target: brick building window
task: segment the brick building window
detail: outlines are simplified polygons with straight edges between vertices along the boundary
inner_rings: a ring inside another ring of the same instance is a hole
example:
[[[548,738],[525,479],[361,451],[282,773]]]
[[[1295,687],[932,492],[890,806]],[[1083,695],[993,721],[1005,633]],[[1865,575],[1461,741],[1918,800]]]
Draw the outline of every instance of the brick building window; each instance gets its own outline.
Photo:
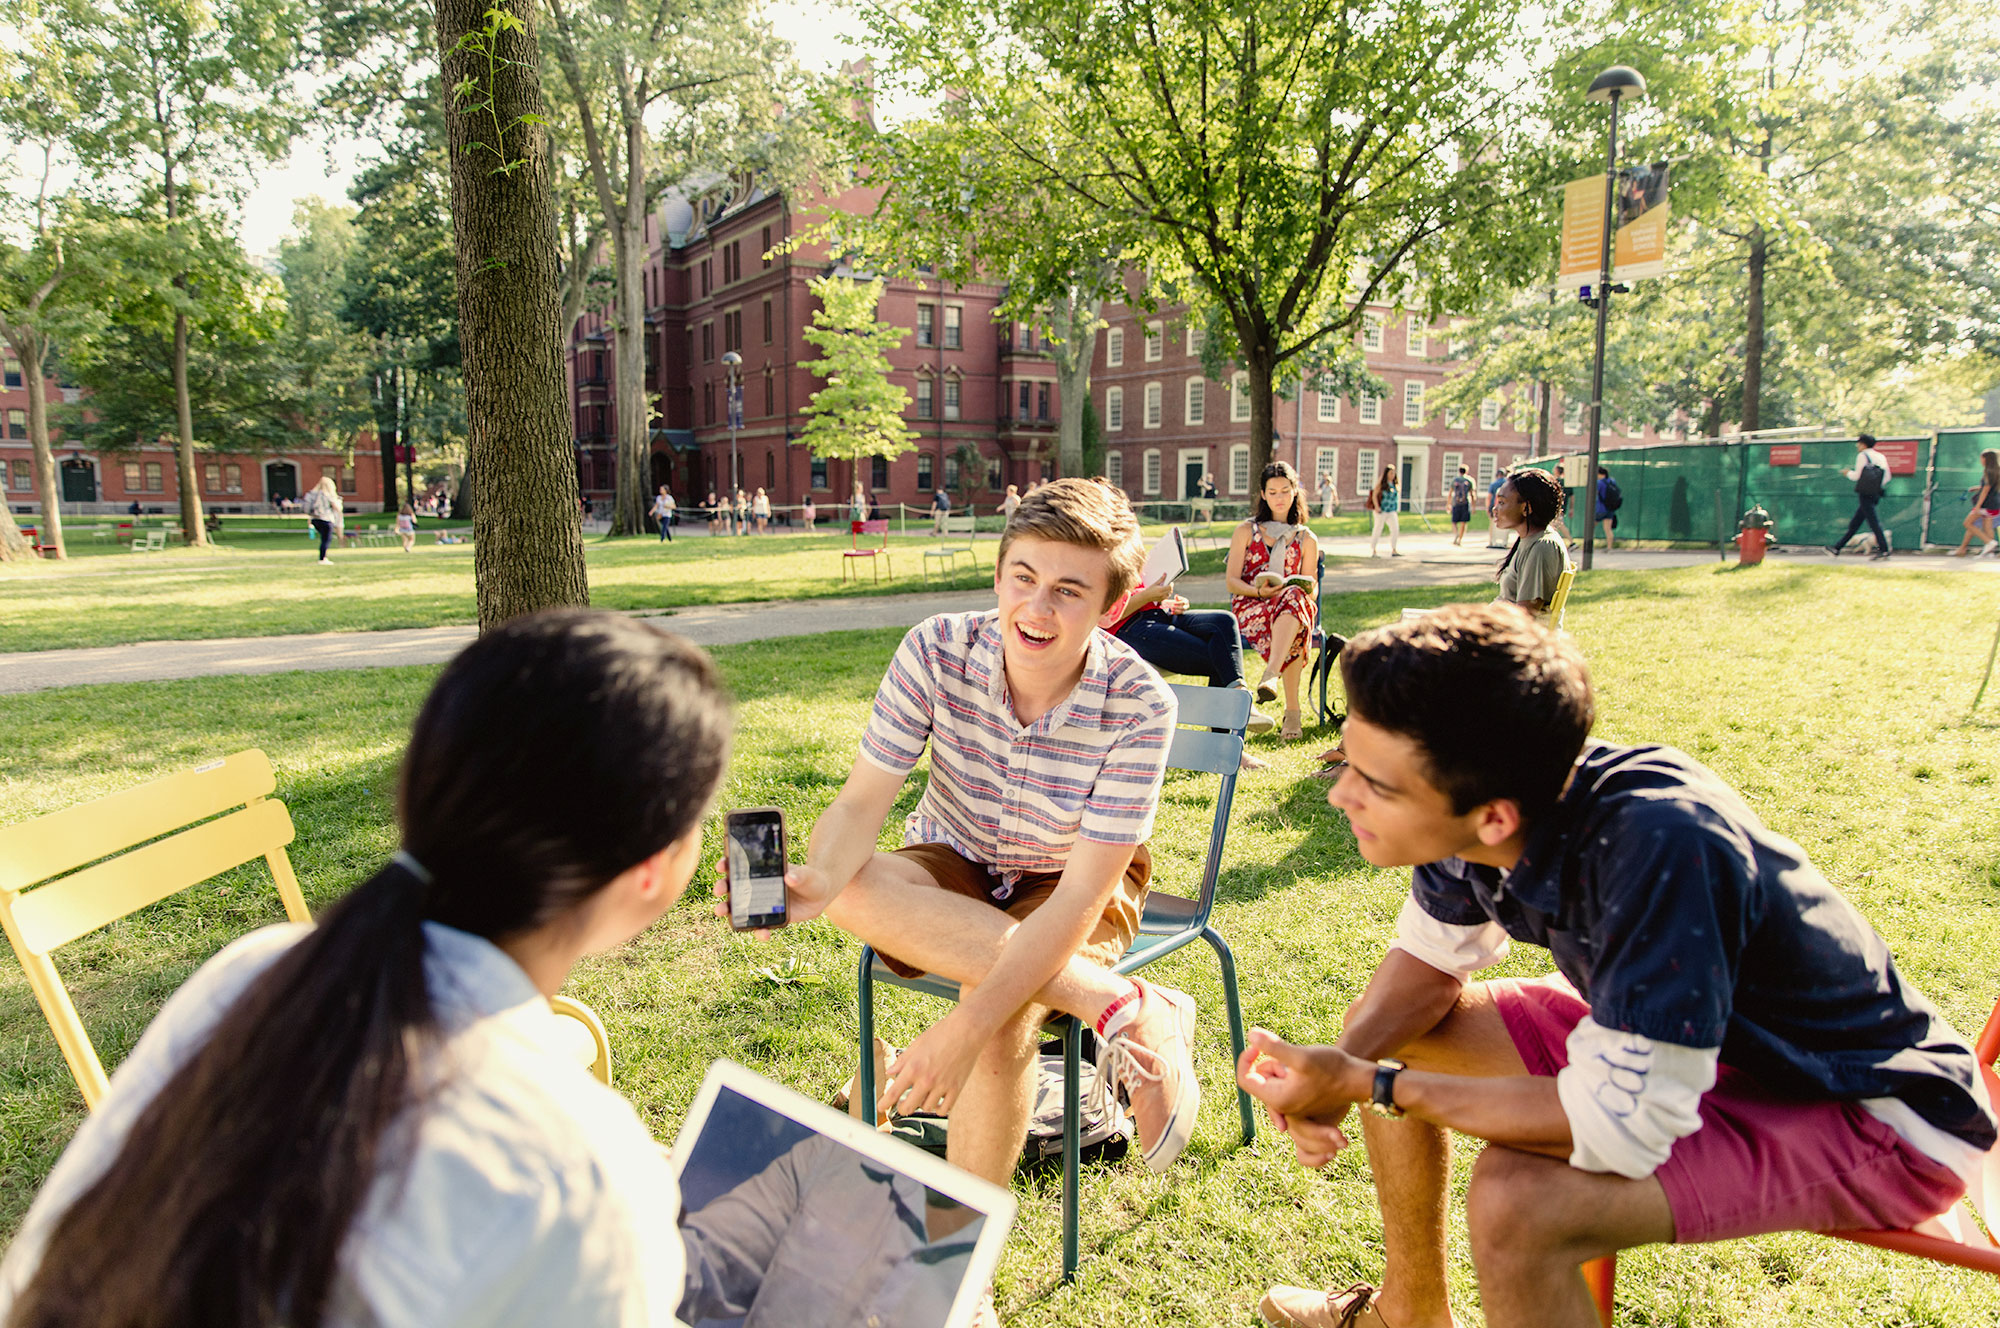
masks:
[[[1143,491],[1147,494],[1156,494],[1160,493],[1161,467],[1161,455],[1157,449],[1148,449],[1143,456]]]
[[[1105,474],[1107,479],[1113,487],[1122,488],[1124,484],[1123,463],[1124,459],[1122,453],[1116,452],[1106,454],[1105,463]]]
[[[954,350],[963,348],[962,327],[963,310],[961,306],[947,305],[944,309],[944,348]]]
[[[1144,403],[1143,426],[1148,429],[1157,429],[1163,424],[1163,385],[1158,382],[1146,383],[1144,390]]]
[[[917,487],[920,492],[928,493],[933,490],[934,460],[931,454],[920,452],[917,458]]]
[[[1114,327],[1106,329],[1106,367],[1121,367],[1124,362],[1124,332],[1122,328]]]
[[[1359,422],[1366,424],[1380,424],[1382,397],[1372,393],[1364,393],[1359,400]]]
[[[1250,450],[1247,444],[1237,444],[1230,449],[1229,492],[1237,494],[1248,493],[1250,488]]]
[[[917,311],[916,344],[920,347],[932,347],[936,345],[935,317],[935,306],[928,304],[918,304]]]
[[[956,378],[947,378],[944,384],[944,396],[943,416],[947,421],[960,419],[962,383]]]
[[[1124,426],[1124,414],[1123,391],[1122,387],[1108,387],[1106,391],[1104,419],[1104,427],[1107,432],[1123,431]]]
[[[1186,380],[1184,402],[1184,422],[1188,425],[1202,425],[1205,419],[1205,380],[1197,377]]]
[[[1380,454],[1376,449],[1361,449],[1358,454],[1356,477],[1356,493],[1364,493],[1373,488],[1378,475]]]
[[[774,334],[773,301],[767,296],[762,302],[762,339],[764,345],[772,345]]]
[[[934,417],[934,397],[935,385],[933,380],[927,377],[918,378],[916,385],[916,413],[919,418],[929,419]]]
[[[1419,426],[1424,422],[1425,414],[1424,406],[1425,388],[1423,383],[1416,381],[1406,381],[1404,385],[1403,422],[1405,426]]]

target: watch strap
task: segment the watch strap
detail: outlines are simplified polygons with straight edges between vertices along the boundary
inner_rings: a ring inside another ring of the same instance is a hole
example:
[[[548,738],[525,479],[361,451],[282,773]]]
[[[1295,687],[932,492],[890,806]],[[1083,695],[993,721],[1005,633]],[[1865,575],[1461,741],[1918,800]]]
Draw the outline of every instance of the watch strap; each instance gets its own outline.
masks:
[[[1372,1084],[1371,1105],[1381,1115],[1393,1118],[1402,1117],[1405,1113],[1394,1101],[1394,1086],[1397,1075],[1405,1068],[1404,1063],[1394,1059],[1386,1058],[1377,1062]]]

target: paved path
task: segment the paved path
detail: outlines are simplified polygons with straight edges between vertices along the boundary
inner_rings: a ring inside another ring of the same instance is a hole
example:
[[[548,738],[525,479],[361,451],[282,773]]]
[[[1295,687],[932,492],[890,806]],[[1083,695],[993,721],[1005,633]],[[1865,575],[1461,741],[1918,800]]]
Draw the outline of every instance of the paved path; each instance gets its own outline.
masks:
[[[109,647],[0,654],[0,693],[28,692],[68,686],[223,675],[368,668],[444,662],[475,637],[470,625],[421,629],[139,643]],[[659,616],[675,631],[704,646],[877,627],[910,626],[933,614],[991,606],[991,590],[903,594],[854,599],[768,602],[662,610],[640,616]],[[1404,557],[1369,558],[1367,537],[1328,538],[1325,552],[1339,560],[1329,566],[1328,591],[1343,592],[1485,582],[1499,554],[1469,537],[1465,547],[1452,546],[1448,536],[1417,533],[1403,536]],[[1660,569],[1716,561],[1713,552],[1599,551],[1594,565],[1609,570]],[[1221,577],[1190,577],[1181,582],[1182,593],[1196,604],[1223,604],[1227,599]],[[1922,567],[2000,574],[2000,561],[1926,558]],[[1824,555],[1802,555],[1799,559],[1825,564]]]

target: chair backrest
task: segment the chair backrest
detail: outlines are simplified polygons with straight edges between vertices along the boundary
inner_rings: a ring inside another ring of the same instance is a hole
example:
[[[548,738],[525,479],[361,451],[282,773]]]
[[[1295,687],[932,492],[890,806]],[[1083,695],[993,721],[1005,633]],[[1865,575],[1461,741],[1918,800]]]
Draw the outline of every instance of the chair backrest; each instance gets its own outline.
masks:
[[[1178,701],[1178,717],[1166,765],[1171,769],[1214,774],[1220,776],[1198,896],[1193,901],[1193,920],[1177,917],[1157,930],[1198,929],[1206,924],[1213,906],[1235,786],[1244,747],[1244,732],[1251,708],[1251,694],[1242,688],[1218,688],[1169,684]],[[1141,931],[1156,930],[1142,922]]]
[[[889,525],[888,519],[850,521],[851,547],[859,549],[858,540],[861,536],[879,536],[878,548],[885,548]]]
[[[947,516],[944,520],[944,534],[949,535],[960,535],[969,537],[974,533],[976,524],[974,516],[969,514],[961,516]]]
[[[1562,629],[1566,602],[1578,568],[1573,564],[1566,564],[1564,570],[1560,575],[1553,595],[1547,607],[1547,617],[1551,626],[1557,629]]]
[[[58,947],[179,891],[260,856],[269,867],[289,918],[302,922],[310,919],[285,849],[295,835],[285,804],[269,797],[276,785],[266,754],[254,748],[189,771],[28,821],[0,828],[0,921],[88,1105],[94,1108],[107,1087],[104,1071],[49,956]]]

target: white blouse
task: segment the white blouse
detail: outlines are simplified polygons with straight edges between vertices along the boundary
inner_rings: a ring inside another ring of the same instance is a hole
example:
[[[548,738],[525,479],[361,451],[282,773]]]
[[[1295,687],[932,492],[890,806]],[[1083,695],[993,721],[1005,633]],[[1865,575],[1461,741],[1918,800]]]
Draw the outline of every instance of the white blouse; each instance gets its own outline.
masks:
[[[685,1281],[677,1183],[659,1147],[629,1104],[563,1051],[557,1017],[521,968],[490,942],[438,924],[425,923],[426,974],[445,1034],[440,1085],[414,1123],[418,1136],[402,1175],[378,1177],[342,1249],[327,1322],[330,1328],[506,1328],[553,1324],[632,1328],[674,1324]],[[54,1220],[108,1168],[138,1116],[248,984],[308,929],[285,923],[243,937],[208,962],[172,997],[114,1076],[101,1107],[81,1128],[37,1197],[0,1270],[0,1322],[33,1276]]]

